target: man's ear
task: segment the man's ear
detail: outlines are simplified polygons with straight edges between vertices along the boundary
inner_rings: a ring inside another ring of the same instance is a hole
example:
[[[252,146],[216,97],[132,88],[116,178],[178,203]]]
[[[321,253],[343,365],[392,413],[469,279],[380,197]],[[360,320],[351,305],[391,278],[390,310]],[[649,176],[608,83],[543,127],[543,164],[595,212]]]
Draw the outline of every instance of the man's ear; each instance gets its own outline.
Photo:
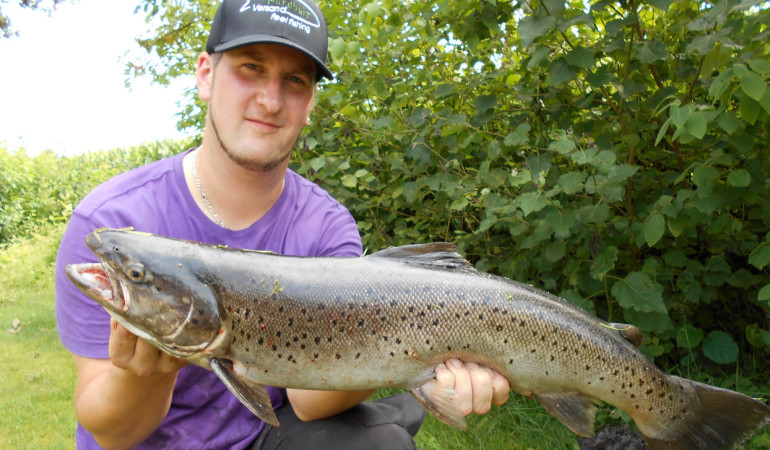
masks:
[[[199,98],[204,101],[208,101],[210,99],[213,80],[214,68],[213,56],[203,51],[199,56],[196,68],[196,84]]]

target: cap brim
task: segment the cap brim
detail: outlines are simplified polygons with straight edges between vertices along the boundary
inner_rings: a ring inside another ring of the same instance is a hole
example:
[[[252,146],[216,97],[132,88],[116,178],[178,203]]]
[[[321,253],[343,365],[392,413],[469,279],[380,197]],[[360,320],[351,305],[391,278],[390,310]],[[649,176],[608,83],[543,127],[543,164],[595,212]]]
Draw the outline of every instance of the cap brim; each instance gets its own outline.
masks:
[[[329,80],[334,80],[333,76],[323,61],[322,61],[302,46],[290,40],[284,38],[268,35],[250,35],[237,38],[215,47],[214,51],[218,53],[223,52],[247,45],[263,43],[272,43],[284,45],[295,49],[304,53],[314,61],[321,76]]]

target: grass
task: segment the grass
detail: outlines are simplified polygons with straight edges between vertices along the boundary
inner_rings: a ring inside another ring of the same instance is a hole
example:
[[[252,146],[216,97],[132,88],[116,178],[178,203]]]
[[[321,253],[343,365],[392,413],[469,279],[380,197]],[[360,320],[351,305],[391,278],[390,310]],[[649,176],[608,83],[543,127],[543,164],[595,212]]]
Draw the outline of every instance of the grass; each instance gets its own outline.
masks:
[[[76,418],[72,407],[75,373],[70,355],[60,344],[55,324],[53,275],[55,256],[62,229],[56,228],[32,238],[18,241],[0,250],[0,342],[3,350],[3,381],[0,388],[0,448],[73,449]],[[481,417],[469,416],[469,428],[465,431],[454,429],[429,416],[416,437],[417,445],[424,450],[484,449],[552,449],[575,450],[579,448],[577,437],[550,415],[535,401],[513,394],[506,404]],[[770,427],[765,427],[744,446],[747,450],[770,449]],[[611,407],[604,407],[598,419],[603,423],[619,423]],[[393,391],[381,390],[378,395],[387,395]],[[740,389],[745,391],[747,386],[736,382]]]
[[[74,390],[75,372],[71,357],[59,341],[55,323],[53,274],[55,255],[62,229],[57,229],[28,240],[16,242],[0,251],[0,346],[3,350],[3,382],[0,387],[0,448],[74,449],[75,416],[72,406],[72,395]]]

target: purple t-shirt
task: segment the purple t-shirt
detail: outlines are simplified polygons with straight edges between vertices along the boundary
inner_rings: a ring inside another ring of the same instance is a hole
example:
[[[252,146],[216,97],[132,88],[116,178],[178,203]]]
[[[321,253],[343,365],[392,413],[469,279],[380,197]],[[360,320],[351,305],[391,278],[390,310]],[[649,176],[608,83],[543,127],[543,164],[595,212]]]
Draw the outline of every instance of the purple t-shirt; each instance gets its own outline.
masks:
[[[261,219],[247,229],[235,231],[222,228],[210,220],[199,208],[188,190],[183,171],[182,162],[185,152],[114,177],[94,190],[75,208],[61,242],[56,263],[56,311],[58,331],[63,344],[71,353],[90,358],[108,359],[109,316],[100,305],[80,292],[66,276],[64,269],[67,264],[98,261],[85,244],[85,236],[99,227],[121,228],[130,226],[137,230],[170,237],[246,249],[267,250],[281,254],[301,256],[360,256],[362,252],[361,240],[354,220],[348,211],[321,188],[291,171],[287,172],[284,190],[277,202]],[[246,448],[255,440],[264,424],[236,399],[212,372],[191,364],[181,369],[176,383],[170,411],[161,425],[139,448]],[[78,449],[99,449],[92,435],[78,424],[76,439]],[[285,390],[267,387],[275,408],[285,400]]]

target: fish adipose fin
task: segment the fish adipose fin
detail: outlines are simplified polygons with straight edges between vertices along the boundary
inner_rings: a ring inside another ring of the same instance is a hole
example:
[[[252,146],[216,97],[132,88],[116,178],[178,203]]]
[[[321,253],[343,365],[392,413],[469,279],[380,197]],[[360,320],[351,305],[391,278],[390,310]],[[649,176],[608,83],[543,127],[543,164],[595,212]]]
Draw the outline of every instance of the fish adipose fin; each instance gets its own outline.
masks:
[[[274,411],[268,394],[264,386],[238,377],[231,369],[232,366],[230,361],[221,359],[210,359],[210,365],[212,370],[233,394],[251,411],[264,422],[273,426],[278,427],[279,423]]]
[[[694,449],[713,450],[733,448],[747,439],[759,428],[770,422],[770,407],[763,402],[733,391],[710,386],[689,380],[673,377],[681,383],[692,384],[700,401],[696,412],[676,426],[672,435],[652,437],[645,435],[645,427],[637,423],[644,436],[648,450],[681,449]]]
[[[434,378],[410,391],[421,406],[435,417],[450,426],[462,429],[467,429],[467,425],[464,415],[457,409],[455,401],[456,392],[452,389],[441,387]]]
[[[574,393],[549,393],[547,394],[536,394],[535,397],[550,414],[558,419],[575,433],[581,436],[590,437],[594,436],[594,421],[597,410],[592,398]]]
[[[408,245],[388,248],[374,253],[366,257],[385,258],[399,260],[404,263],[417,265],[440,269],[445,269],[465,271],[476,271],[474,267],[459,254],[456,251],[456,245],[452,243],[442,242],[436,243]]]

